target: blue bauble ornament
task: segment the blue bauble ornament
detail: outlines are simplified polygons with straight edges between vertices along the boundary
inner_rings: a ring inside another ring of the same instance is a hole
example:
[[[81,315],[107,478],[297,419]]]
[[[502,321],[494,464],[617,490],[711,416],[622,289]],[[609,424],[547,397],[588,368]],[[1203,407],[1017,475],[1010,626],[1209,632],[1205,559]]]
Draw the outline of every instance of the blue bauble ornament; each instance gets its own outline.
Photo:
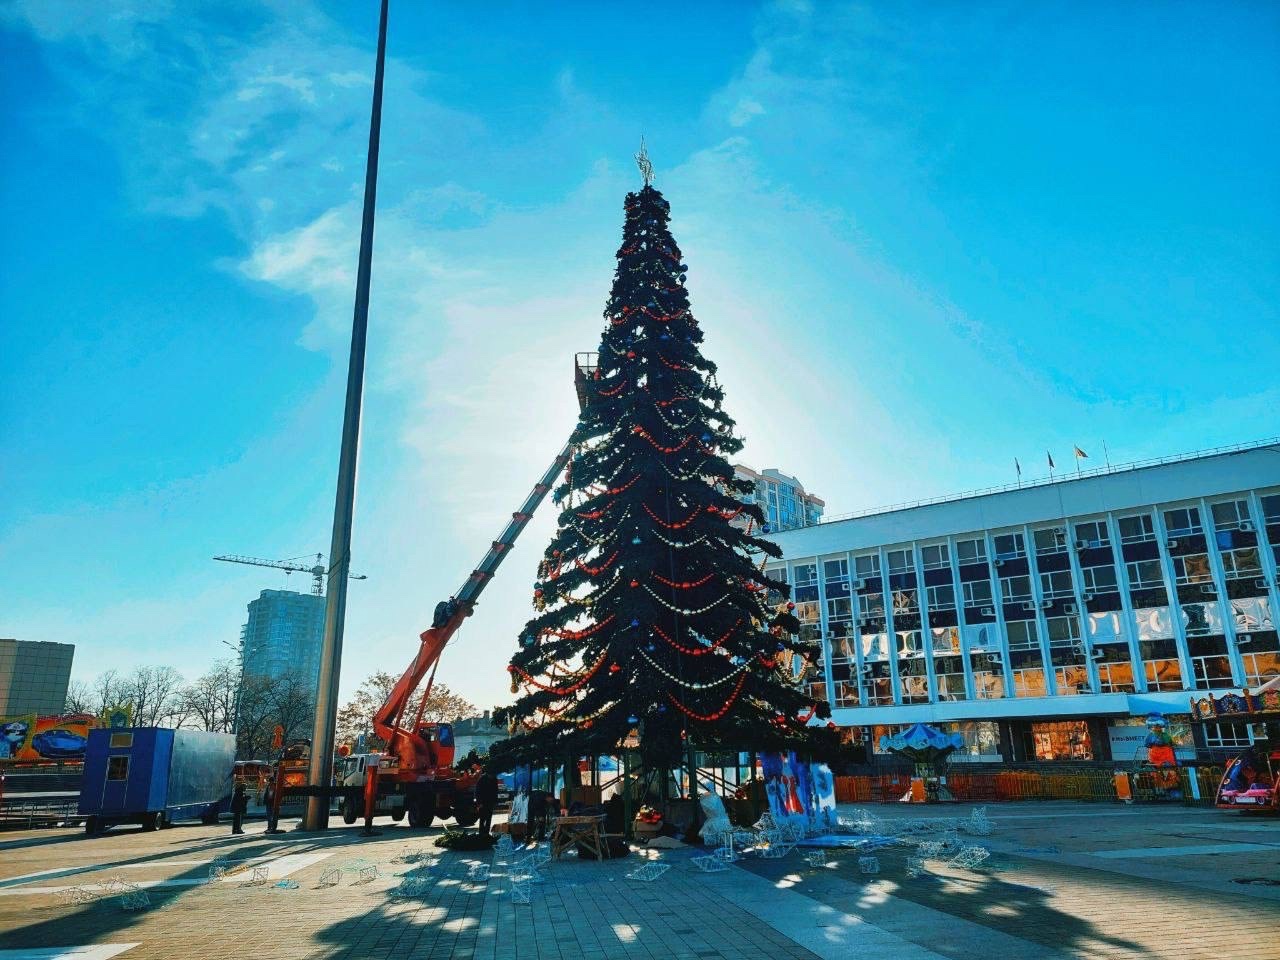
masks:
[[[664,713],[668,711],[666,707],[665,704],[659,704],[656,710],[660,713]]]
[[[633,619],[631,622],[631,627],[638,627],[639,623],[638,619]]]
[[[776,646],[778,651],[784,651],[786,648],[785,644],[779,642]]]
[[[634,725],[639,723],[639,718],[634,715],[630,715],[627,719],[627,722]]]
[[[709,442],[711,439],[711,435],[708,433],[704,433],[701,439],[705,442]]]
[[[634,536],[631,541],[633,545],[640,545],[642,541],[639,536]]]
[[[654,644],[650,643],[647,646],[647,651],[651,652],[655,651],[656,648]]]

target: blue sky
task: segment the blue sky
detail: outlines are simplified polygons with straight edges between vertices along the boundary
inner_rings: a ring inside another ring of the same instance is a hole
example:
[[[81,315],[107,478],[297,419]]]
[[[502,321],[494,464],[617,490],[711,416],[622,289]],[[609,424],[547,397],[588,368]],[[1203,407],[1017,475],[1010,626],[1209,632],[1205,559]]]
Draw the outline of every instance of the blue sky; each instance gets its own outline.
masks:
[[[1280,12],[1271,4],[629,4],[491,5],[394,2],[392,13],[354,566],[370,578],[351,587],[344,689],[375,668],[402,669],[436,601],[457,585],[565,438],[574,420],[570,355],[598,343],[625,193],[639,182],[630,157],[645,134],[688,262],[693,303],[747,444],[744,462],[794,472],[836,513],[1010,481],[1016,455],[1028,477],[1042,474],[1046,447],[1068,463],[1072,443],[1117,462],[1276,435],[1280,349]],[[194,676],[238,634],[247,601],[285,576],[210,562],[216,552],[288,557],[327,549],[352,299],[377,4],[12,0],[0,6],[4,226],[0,283],[0,635],[77,643],[76,675],[167,662]],[[503,667],[528,611],[531,574],[552,527],[549,510],[537,519],[443,664],[440,677],[484,707],[507,698]]]

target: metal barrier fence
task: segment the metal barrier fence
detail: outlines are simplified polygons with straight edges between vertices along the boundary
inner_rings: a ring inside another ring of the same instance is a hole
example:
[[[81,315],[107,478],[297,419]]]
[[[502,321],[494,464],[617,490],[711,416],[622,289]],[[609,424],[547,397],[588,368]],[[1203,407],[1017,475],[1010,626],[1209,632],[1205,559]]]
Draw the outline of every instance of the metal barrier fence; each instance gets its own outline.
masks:
[[[70,822],[80,822],[84,819],[77,813],[79,799],[75,797],[63,798],[40,798],[36,799],[8,798],[0,799],[0,829],[26,829],[53,826]]]
[[[963,802],[987,802],[1041,800],[1075,800],[1087,802],[1116,802],[1122,799],[1117,788],[1117,777],[1127,777],[1129,798],[1137,802],[1180,802],[1185,805],[1212,805],[1223,772],[1221,767],[1184,767],[1173,770],[1116,771],[1100,768],[1065,770],[1006,769],[998,771],[964,772],[952,767],[946,771],[946,785],[956,800]],[[873,775],[835,777],[836,800],[840,803],[889,803],[898,801],[908,793],[912,774],[906,770]]]

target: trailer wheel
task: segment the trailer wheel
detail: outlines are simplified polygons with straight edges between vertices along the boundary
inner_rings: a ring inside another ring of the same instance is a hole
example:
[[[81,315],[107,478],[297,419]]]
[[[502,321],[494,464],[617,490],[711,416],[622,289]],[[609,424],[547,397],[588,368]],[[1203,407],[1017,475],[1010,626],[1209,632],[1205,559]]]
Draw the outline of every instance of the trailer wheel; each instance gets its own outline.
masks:
[[[86,835],[93,836],[102,832],[101,822],[97,816],[90,816],[86,818],[84,827]]]
[[[357,813],[353,805],[347,798],[343,798],[339,803],[339,808],[343,821],[347,825],[353,825],[356,821],[357,817]]]
[[[455,819],[458,825],[464,828],[468,828],[474,825],[478,819],[478,813],[474,807],[463,807],[455,812]]]

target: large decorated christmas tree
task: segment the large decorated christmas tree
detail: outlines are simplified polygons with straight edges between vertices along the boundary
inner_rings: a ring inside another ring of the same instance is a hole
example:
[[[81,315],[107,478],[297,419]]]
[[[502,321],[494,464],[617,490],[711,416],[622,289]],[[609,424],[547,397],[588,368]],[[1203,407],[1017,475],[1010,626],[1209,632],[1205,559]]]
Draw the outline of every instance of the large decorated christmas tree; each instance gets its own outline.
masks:
[[[798,639],[784,584],[763,576],[764,560],[779,556],[778,547],[756,535],[764,519],[758,506],[742,500],[753,485],[736,479],[727,457],[742,450],[712,363],[700,351],[703,333],[690,310],[684,259],[668,228],[669,204],[650,183],[651,169],[641,155],[645,187],[625,197],[625,224],[597,367],[585,384],[587,397],[573,438],[574,456],[553,498],[562,507],[556,535],[545,551],[532,592],[536,615],[525,627],[508,668],[517,702],[496,714],[512,735],[491,750],[499,764],[552,764],[583,756],[612,753],[635,730],[646,766],[676,766],[689,743],[703,750],[801,750],[813,741],[805,721],[828,712],[792,681],[797,664],[820,657],[819,645]]]

